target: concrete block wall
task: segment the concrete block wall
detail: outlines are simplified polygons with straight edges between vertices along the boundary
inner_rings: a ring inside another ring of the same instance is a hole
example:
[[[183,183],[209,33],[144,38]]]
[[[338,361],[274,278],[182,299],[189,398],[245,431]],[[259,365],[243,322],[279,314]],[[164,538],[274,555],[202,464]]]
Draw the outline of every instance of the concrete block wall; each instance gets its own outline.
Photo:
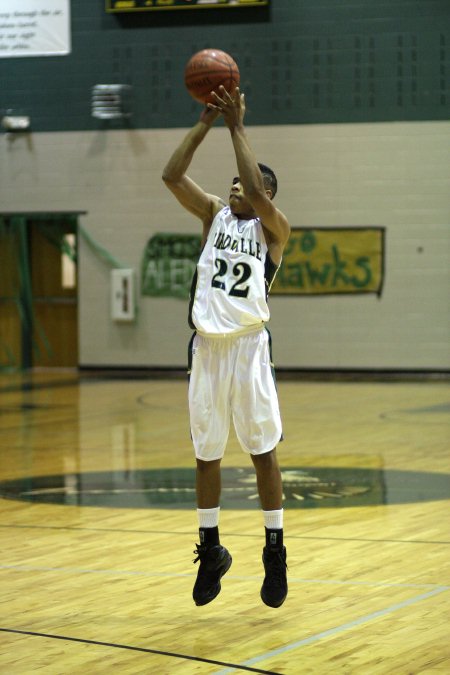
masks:
[[[386,228],[386,276],[382,296],[271,297],[273,332],[276,365],[289,368],[413,369],[430,370],[448,369],[450,362],[450,322],[449,287],[450,275],[449,198],[446,177],[448,170],[446,144],[450,131],[450,124],[443,122],[251,127],[248,134],[258,156],[276,169],[280,184],[277,202],[294,227],[379,225]],[[166,159],[187,130],[162,129],[131,131],[40,133],[28,144],[25,138],[0,138],[0,180],[4,210],[87,210],[81,222],[97,242],[125,265],[139,272],[144,246],[151,235],[161,231],[185,233],[200,232],[200,226],[192,216],[182,210],[160,181]],[[110,269],[80,240],[79,306],[80,365],[89,366],[185,366],[189,330],[186,323],[187,303],[177,299],[138,297],[138,318],[134,325],[121,325],[110,320]],[[196,155],[189,174],[206,189],[226,198],[235,167],[228,131],[220,127],[211,131]]]

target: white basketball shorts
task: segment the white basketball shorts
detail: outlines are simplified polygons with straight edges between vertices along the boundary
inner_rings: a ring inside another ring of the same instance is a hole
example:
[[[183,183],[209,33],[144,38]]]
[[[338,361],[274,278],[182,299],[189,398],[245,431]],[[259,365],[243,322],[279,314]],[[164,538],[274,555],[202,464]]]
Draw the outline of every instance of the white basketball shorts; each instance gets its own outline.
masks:
[[[195,333],[190,344],[189,408],[192,439],[197,459],[208,461],[223,458],[228,438],[231,418],[232,419],[238,440],[244,451],[256,455],[272,451],[281,439],[282,429],[278,398],[271,359],[270,336],[266,329],[237,337],[203,337]]]

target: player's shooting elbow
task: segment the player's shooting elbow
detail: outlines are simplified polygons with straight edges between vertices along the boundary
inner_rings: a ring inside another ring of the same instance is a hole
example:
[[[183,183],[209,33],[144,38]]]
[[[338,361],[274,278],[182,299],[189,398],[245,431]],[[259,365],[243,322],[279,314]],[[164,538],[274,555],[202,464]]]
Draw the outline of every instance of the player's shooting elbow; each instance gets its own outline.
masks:
[[[170,168],[168,164],[164,169],[162,175],[162,180],[169,188],[169,184],[174,184],[178,182],[179,178],[177,179],[174,172]]]
[[[173,193],[177,196],[179,192],[183,190],[183,176],[179,177],[177,173],[170,171],[163,170],[162,179],[167,188]]]

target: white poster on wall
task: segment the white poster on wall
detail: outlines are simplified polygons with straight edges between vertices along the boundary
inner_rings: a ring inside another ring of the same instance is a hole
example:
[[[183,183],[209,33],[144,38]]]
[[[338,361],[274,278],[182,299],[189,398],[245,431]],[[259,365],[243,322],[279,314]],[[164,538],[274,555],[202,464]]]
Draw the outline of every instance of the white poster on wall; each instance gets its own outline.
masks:
[[[70,53],[71,46],[70,35],[70,0],[0,0],[0,58],[63,55]]]

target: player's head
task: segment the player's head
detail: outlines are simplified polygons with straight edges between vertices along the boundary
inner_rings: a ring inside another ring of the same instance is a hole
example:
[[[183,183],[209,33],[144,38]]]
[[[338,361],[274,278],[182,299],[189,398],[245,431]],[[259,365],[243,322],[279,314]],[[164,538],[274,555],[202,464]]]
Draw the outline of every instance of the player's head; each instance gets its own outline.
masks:
[[[243,217],[254,217],[254,209],[244,193],[242,185],[239,176],[233,178],[229,201],[230,208],[233,214]],[[277,190],[277,179],[273,171],[266,165],[258,163],[259,168],[263,179],[264,188],[272,200],[275,195]]]
[[[271,168],[264,164],[258,162],[258,166],[261,172],[263,178],[264,184],[265,189],[271,191],[271,199],[274,198],[277,191],[277,178],[275,174]]]

